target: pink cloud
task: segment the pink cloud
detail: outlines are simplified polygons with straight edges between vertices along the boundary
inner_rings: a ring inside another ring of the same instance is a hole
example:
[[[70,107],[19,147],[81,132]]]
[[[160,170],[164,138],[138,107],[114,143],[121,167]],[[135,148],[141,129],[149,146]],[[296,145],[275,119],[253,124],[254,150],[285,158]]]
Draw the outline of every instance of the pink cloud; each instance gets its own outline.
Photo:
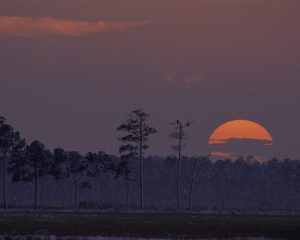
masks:
[[[209,142],[209,144],[226,144],[227,142],[227,140],[225,139],[210,139]]]
[[[184,83],[189,84],[193,84],[201,81],[205,78],[204,77],[202,72],[198,72],[197,74],[184,80]]]
[[[44,17],[36,18],[29,17],[11,16],[0,16],[0,35],[16,36],[23,37],[29,37],[46,36],[44,35],[53,36],[71,36],[78,37],[98,33],[116,32],[120,32],[150,24],[150,21],[130,22],[99,21],[82,21],[61,19]]]
[[[175,76],[174,72],[168,72],[165,77],[165,79],[167,82],[171,82],[175,80]]]
[[[230,152],[215,151],[212,151],[211,154],[211,156],[218,157],[220,157],[229,158],[234,156],[234,154]]]

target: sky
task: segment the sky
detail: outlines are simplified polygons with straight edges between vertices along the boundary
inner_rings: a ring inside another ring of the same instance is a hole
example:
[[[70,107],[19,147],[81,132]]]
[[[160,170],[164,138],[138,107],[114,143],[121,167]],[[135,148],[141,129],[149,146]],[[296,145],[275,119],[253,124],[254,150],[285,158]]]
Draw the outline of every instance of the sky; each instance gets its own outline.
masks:
[[[272,134],[274,156],[299,158],[300,120],[300,0],[107,0],[0,0],[0,112],[29,142],[37,138],[51,148],[62,146],[68,150],[77,150],[81,152],[104,150],[117,155],[119,143],[116,128],[126,117],[131,110],[142,108],[150,115],[149,124],[157,128],[158,132],[150,141],[151,147],[148,154],[165,156],[172,153],[168,136],[172,128],[169,123],[179,120],[193,122],[188,130],[189,138],[184,154],[189,155],[205,155],[208,151],[208,140],[212,132],[222,123],[236,119],[247,119],[263,125]]]

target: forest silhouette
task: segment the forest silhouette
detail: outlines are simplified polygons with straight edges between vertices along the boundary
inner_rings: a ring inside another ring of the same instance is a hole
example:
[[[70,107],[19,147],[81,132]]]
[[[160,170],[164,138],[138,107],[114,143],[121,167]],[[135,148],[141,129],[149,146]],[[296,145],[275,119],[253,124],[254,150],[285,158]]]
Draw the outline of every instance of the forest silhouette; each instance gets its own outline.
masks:
[[[69,209],[131,209],[182,211],[219,210],[287,210],[300,209],[300,161],[287,159],[279,160],[274,158],[264,162],[256,161],[253,156],[240,157],[235,160],[230,159],[211,161],[209,155],[203,156],[188,157],[184,156],[184,147],[188,140],[186,132],[190,122],[182,124],[179,120],[173,123],[174,130],[170,135],[172,148],[175,153],[167,157],[145,156],[149,147],[148,140],[154,134],[158,134],[156,129],[149,125],[149,115],[140,108],[131,112],[128,116],[116,129],[120,134],[119,156],[107,154],[104,150],[83,154],[76,151],[66,151],[62,147],[50,150],[38,140],[28,143],[21,136],[11,125],[7,123],[5,117],[0,117],[0,153],[2,172],[2,187],[0,191],[2,195],[2,208]]]

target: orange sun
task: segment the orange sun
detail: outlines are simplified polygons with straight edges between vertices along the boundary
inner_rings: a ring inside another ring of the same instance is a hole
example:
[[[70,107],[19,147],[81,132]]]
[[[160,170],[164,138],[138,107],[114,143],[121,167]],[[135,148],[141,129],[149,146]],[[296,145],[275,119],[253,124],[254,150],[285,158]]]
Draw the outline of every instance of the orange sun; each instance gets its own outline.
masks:
[[[273,139],[271,135],[266,128],[265,128],[259,124],[252,121],[246,120],[234,120],[225,123],[219,126],[212,134],[209,139],[209,144],[223,144],[227,142],[228,140],[233,139],[247,139],[267,141],[269,145],[272,145]]]

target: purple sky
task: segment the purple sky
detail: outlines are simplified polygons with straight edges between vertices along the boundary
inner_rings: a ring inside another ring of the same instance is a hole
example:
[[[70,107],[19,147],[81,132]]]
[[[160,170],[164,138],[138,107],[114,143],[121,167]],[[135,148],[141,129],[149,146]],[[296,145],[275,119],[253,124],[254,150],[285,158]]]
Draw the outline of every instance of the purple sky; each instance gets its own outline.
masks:
[[[247,119],[258,122],[268,129],[274,138],[274,155],[300,157],[299,145],[300,131],[300,0],[294,0],[130,0],[53,0],[49,1],[33,0],[0,0],[0,114],[5,116],[22,134],[28,141],[39,139],[51,148],[59,146],[83,152],[101,150],[117,154],[118,145],[116,128],[131,110],[141,107],[151,115],[150,122],[160,132],[152,139],[149,154],[165,155],[171,153],[168,135],[171,129],[169,123],[177,119],[195,121],[189,130],[190,139],[185,151],[186,155],[205,154],[208,150],[207,141],[212,131],[221,123],[234,119]]]

